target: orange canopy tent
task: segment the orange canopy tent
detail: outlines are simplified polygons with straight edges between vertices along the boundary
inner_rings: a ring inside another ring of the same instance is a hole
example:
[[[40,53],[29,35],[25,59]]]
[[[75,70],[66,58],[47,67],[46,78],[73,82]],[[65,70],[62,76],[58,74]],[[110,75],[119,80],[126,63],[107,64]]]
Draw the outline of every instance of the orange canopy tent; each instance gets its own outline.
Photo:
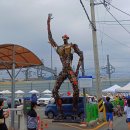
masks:
[[[19,45],[11,44],[3,44],[1,45],[0,46],[0,69],[12,69],[12,64],[15,63],[15,68],[19,68],[23,67],[22,68],[26,67],[37,66],[42,65],[42,62],[41,61],[34,53],[27,49]]]
[[[16,69],[20,68],[19,73],[22,68],[36,66],[38,66],[42,65],[42,63],[41,61],[34,53],[27,49],[19,45],[11,44],[3,44],[1,45],[0,46],[0,70],[6,69],[11,78],[12,86],[11,90],[12,94],[12,106],[10,107],[14,108],[15,91],[15,79],[18,74],[18,72],[16,75],[15,73],[15,69],[18,68]],[[12,112],[11,115],[11,127],[14,128],[14,112]],[[12,70],[12,72],[11,74],[9,70]]]

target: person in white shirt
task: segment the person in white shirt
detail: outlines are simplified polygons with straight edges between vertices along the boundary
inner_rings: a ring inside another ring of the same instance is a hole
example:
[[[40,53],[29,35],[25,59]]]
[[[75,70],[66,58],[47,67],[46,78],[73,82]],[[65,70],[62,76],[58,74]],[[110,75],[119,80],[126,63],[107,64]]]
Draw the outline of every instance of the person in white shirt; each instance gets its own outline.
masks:
[[[127,101],[127,105],[124,107],[124,111],[126,114],[126,121],[128,124],[128,130],[130,130],[130,97]]]

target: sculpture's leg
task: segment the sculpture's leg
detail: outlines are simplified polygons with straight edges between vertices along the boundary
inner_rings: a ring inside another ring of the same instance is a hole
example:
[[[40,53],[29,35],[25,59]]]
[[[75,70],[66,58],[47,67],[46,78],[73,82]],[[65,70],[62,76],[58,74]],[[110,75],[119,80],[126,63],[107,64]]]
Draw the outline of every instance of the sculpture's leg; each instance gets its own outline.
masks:
[[[74,72],[72,71],[74,70],[69,70],[68,73],[68,77],[72,85],[73,89],[73,111],[76,112],[78,107],[79,91],[78,86],[78,82],[77,77],[76,77]]]
[[[58,76],[54,87],[52,92],[53,94],[53,96],[55,100],[58,107],[60,113],[62,113],[62,102],[59,95],[59,91],[60,87],[63,82],[67,77],[67,72],[66,74],[63,70],[62,72],[60,72],[59,76]]]

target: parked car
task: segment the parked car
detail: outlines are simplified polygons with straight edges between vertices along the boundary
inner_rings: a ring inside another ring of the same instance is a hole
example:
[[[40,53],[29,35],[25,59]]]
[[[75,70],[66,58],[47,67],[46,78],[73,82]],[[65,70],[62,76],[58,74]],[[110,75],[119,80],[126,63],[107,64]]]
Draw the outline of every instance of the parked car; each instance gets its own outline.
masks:
[[[52,97],[52,95],[50,94],[44,94],[44,95],[40,97],[37,101],[37,105],[47,105]]]
[[[72,111],[73,107],[73,103],[72,105],[73,101],[73,97],[71,96],[66,97],[68,96],[64,97],[61,97],[62,103],[62,107],[65,118],[70,117],[72,117],[73,113],[73,109]],[[49,118],[51,119],[58,115],[58,110],[55,102],[53,99],[52,101],[50,100],[49,104],[46,106],[45,111],[45,115]],[[80,118],[82,118],[84,113],[84,99],[83,97],[79,97],[78,105],[78,109],[77,113]]]

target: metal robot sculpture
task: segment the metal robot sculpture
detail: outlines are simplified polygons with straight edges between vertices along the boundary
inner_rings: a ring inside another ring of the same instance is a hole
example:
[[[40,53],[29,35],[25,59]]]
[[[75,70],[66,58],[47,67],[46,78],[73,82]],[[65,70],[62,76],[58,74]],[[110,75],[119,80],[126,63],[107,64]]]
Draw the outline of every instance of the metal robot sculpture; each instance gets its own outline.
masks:
[[[56,51],[60,58],[61,62],[63,66],[62,70],[57,78],[55,85],[52,92],[58,108],[60,113],[63,114],[62,107],[62,102],[60,97],[59,92],[60,87],[64,80],[69,79],[72,85],[73,89],[73,111],[76,112],[77,110],[78,101],[79,95],[78,82],[77,78],[79,71],[79,69],[82,64],[83,59],[83,55],[82,51],[80,51],[77,45],[72,43],[68,43],[68,41],[69,37],[66,34],[63,36],[62,37],[64,44],[59,46],[57,44],[54,40],[52,36],[51,30],[50,27],[50,22],[52,18],[52,14],[48,14],[47,26],[48,32],[48,36],[49,42],[51,45]],[[77,53],[79,57],[79,60],[77,65],[76,72],[73,71],[72,67],[73,53]]]

